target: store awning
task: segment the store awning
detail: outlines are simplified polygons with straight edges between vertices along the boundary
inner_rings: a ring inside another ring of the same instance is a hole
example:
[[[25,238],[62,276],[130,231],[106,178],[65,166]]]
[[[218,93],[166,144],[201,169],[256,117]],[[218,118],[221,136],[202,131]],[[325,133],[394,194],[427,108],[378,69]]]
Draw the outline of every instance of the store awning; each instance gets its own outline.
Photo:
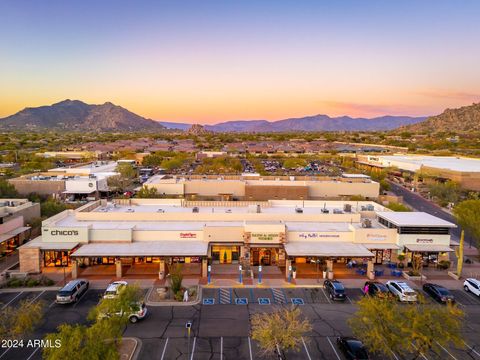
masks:
[[[103,243],[94,243],[82,245],[79,249],[74,252],[71,256],[80,257],[117,257],[170,256],[206,256],[208,249],[208,243],[199,241],[148,241],[144,242],[122,243],[115,242]]]
[[[452,252],[455,251],[448,246],[446,245],[424,244],[412,244],[410,245],[405,245],[405,246],[409,251],[416,252]]]
[[[347,242],[308,242],[290,242],[285,244],[285,249],[288,256],[308,256],[331,257],[373,257],[373,255],[367,248],[360,244],[356,244]]]
[[[31,227],[27,226],[22,226],[24,227],[20,227],[6,233],[6,235],[15,236],[31,229]]]
[[[85,191],[77,190],[69,190],[61,192],[64,194],[91,194],[95,192],[97,190],[89,190]]]
[[[369,250],[384,250],[393,249],[397,250],[401,248],[398,245],[389,243],[378,243],[380,244],[374,243],[363,243],[362,245],[366,247]]]

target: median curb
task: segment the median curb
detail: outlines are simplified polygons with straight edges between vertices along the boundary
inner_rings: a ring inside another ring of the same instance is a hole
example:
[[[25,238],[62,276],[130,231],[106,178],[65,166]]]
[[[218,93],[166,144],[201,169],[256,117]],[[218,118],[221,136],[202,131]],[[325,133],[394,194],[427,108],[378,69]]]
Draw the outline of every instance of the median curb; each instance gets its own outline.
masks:
[[[164,306],[189,306],[196,305],[200,304],[201,300],[201,298],[202,286],[198,285],[197,286],[197,294],[195,300],[186,302],[170,301],[152,301],[148,300],[152,291],[153,291],[154,287],[151,287],[149,291],[146,296],[147,300],[145,303],[146,305],[151,306],[157,307]]]
[[[10,288],[6,288],[0,289],[0,293],[23,292],[27,292],[46,291],[57,291],[61,289],[63,287],[55,286],[51,286],[49,287],[26,287]]]

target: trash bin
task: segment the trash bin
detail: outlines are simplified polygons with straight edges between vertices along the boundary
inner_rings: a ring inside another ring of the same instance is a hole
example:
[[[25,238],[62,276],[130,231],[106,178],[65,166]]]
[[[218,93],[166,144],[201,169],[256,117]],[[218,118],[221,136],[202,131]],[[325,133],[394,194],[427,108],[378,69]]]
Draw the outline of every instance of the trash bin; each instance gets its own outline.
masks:
[[[163,271],[160,271],[159,274],[159,279],[162,280],[163,280],[165,276]]]

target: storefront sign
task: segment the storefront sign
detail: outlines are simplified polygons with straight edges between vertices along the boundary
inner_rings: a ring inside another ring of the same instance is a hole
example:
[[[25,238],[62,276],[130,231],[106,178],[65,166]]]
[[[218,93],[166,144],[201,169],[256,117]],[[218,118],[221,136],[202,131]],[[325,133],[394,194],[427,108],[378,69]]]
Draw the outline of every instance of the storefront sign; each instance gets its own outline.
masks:
[[[197,236],[197,234],[195,233],[180,233],[180,238],[196,238]]]
[[[88,227],[82,228],[53,228],[43,227],[42,232],[42,240],[46,242],[50,241],[55,242],[88,242]]]
[[[301,233],[297,236],[299,236],[299,238],[308,239],[327,238],[340,238],[340,235],[338,234],[329,234],[311,233]]]
[[[372,240],[373,241],[385,241],[387,239],[387,235],[381,234],[367,234],[366,237],[368,241]]]
[[[279,242],[280,238],[280,234],[278,233],[251,233],[251,242]]]
[[[419,239],[421,238],[415,240],[417,241],[415,242],[420,243],[433,243],[433,239]]]
[[[79,234],[77,230],[52,230],[50,233],[51,236],[78,236],[78,234]]]

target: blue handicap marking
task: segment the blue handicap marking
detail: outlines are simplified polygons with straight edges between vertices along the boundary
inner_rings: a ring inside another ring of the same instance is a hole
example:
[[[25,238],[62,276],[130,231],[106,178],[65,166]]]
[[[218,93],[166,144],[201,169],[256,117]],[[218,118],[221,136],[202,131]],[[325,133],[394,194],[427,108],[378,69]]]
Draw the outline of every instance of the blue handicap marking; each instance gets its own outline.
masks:
[[[235,300],[235,304],[238,305],[247,305],[248,303],[248,299],[246,298],[236,298]]]
[[[293,305],[304,305],[304,300],[301,298],[291,298],[291,301]]]
[[[268,298],[258,298],[258,303],[261,305],[270,305],[270,299]]]
[[[213,298],[204,298],[203,301],[203,305],[214,305],[215,303],[215,299]]]

